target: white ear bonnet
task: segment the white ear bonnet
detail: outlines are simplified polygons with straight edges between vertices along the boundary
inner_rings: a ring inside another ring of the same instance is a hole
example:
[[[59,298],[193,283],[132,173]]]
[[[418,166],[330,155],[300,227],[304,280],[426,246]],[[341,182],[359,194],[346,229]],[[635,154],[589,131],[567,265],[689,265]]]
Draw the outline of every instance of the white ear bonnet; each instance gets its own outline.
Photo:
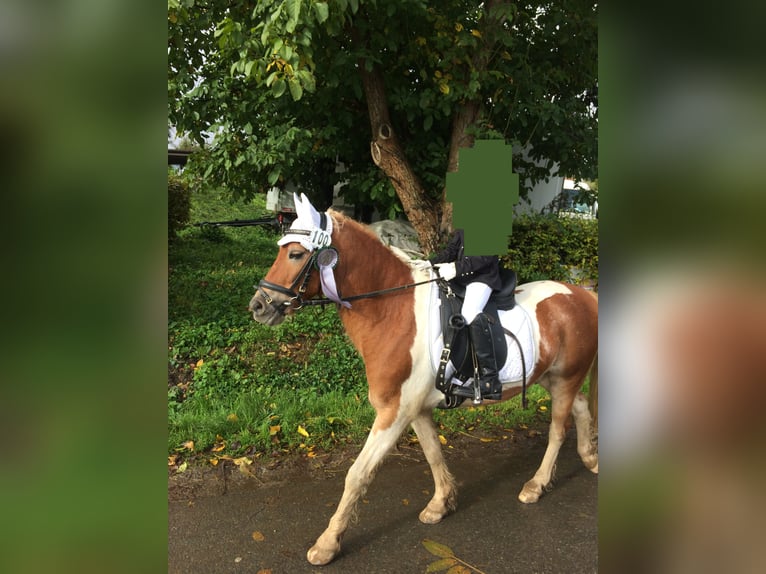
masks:
[[[277,241],[279,246],[298,241],[306,250],[310,251],[330,245],[333,228],[332,219],[327,213],[318,213],[304,193],[298,196],[294,193],[294,200],[297,217],[292,223],[290,228],[284,236]]]

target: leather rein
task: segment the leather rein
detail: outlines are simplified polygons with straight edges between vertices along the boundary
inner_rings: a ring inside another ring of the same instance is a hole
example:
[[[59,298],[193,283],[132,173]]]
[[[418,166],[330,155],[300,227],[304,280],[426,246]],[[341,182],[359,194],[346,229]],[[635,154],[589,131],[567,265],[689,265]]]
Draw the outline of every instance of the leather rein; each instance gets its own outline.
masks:
[[[301,269],[289,288],[263,279],[254,287],[277,312],[284,314],[289,308],[296,312],[306,306],[312,306],[332,304],[337,302],[327,298],[311,299],[307,300],[303,299],[313,269],[316,265],[317,256],[322,251],[319,249],[314,251]],[[348,302],[380,296],[430,283],[444,280],[438,275],[434,278],[395,287],[378,290],[343,298],[343,302]],[[279,305],[267,294],[266,289],[286,295],[291,298]],[[296,229],[290,232],[295,233]],[[296,288],[300,284],[296,293]]]

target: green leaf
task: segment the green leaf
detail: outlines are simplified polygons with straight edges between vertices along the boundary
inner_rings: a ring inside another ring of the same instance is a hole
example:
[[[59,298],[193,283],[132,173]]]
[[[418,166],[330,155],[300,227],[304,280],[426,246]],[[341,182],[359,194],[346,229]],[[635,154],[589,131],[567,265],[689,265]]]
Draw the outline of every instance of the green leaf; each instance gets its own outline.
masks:
[[[450,548],[445,545],[441,544],[429,539],[426,539],[421,542],[426,549],[426,550],[432,554],[439,557],[445,558],[454,557],[454,552]]]
[[[324,23],[328,19],[329,15],[329,11],[328,4],[324,2],[319,2],[313,5],[316,13],[317,19],[320,24]]]
[[[271,186],[275,185],[280,175],[280,171],[279,168],[275,168],[270,171],[267,177],[268,177],[268,181]]]
[[[272,86],[272,92],[273,96],[277,98],[281,97],[284,93],[287,87],[286,82],[281,78],[276,80]]]
[[[288,16],[288,21],[286,27],[287,32],[292,34],[294,31],[297,25],[300,13],[301,5],[301,0],[287,0],[286,4],[287,8]]]
[[[289,81],[289,89],[292,97],[294,101],[300,100],[303,94],[303,89],[299,81],[295,78],[291,78]]]
[[[456,559],[452,558],[444,558],[428,565],[425,573],[430,573],[442,571],[452,567],[458,563]]]
[[[431,115],[427,115],[424,120],[424,124],[423,126],[425,131],[429,131],[432,126],[433,122],[433,116]]]

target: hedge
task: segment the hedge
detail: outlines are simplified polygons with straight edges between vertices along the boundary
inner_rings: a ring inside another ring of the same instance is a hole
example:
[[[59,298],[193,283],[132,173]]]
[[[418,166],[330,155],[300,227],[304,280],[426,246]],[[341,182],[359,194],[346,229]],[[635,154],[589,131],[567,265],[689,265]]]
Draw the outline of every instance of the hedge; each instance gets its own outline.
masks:
[[[191,198],[191,193],[187,184],[183,179],[176,175],[168,173],[168,233],[169,239],[175,238],[179,230],[183,228],[188,222],[190,218]]]
[[[553,215],[518,216],[514,221],[508,253],[502,259],[506,266],[512,268],[517,272],[520,283],[544,279],[560,280],[590,285],[597,289],[598,281],[598,219],[564,218]]]

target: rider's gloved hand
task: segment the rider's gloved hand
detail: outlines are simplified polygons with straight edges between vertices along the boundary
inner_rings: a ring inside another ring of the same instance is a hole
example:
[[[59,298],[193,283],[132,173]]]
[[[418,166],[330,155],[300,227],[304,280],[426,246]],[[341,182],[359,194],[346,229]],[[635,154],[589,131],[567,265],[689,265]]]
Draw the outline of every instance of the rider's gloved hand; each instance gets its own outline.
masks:
[[[448,281],[456,277],[456,267],[454,262],[449,263],[443,263],[435,264],[434,267],[442,278]]]

